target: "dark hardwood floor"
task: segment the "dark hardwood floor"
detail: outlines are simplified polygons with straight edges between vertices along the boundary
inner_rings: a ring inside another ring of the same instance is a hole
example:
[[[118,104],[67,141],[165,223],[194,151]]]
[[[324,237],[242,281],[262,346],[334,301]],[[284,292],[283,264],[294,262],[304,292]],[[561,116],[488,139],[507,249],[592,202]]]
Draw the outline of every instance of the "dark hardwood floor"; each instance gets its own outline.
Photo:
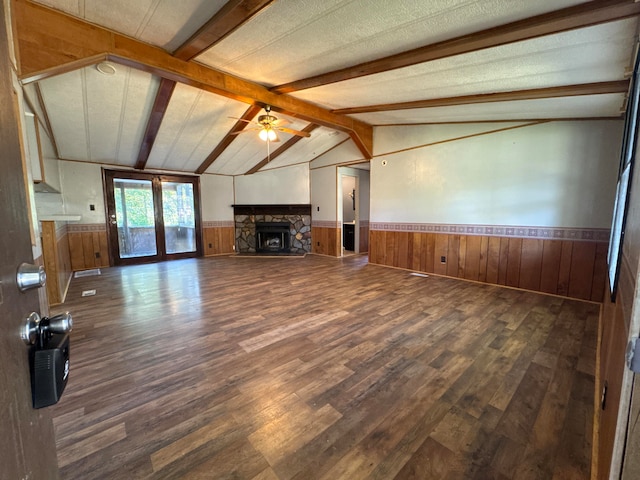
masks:
[[[63,479],[333,479],[587,479],[590,472],[596,338],[599,305],[445,278],[413,276],[408,272],[368,264],[362,255],[341,260],[309,255],[304,258],[244,258],[218,257],[104,269],[102,275],[73,279],[64,309],[73,313],[70,381],[59,404],[51,408],[57,436],[58,459]],[[96,289],[96,296],[81,297],[82,290]]]

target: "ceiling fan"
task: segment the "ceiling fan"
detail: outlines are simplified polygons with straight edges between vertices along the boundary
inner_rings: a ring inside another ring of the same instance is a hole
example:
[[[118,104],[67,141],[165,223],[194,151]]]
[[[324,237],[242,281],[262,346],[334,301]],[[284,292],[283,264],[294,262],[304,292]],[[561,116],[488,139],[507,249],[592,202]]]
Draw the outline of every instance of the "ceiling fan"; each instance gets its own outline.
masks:
[[[281,141],[278,137],[277,132],[282,132],[304,137],[310,137],[310,133],[289,128],[283,126],[283,124],[291,123],[287,120],[280,120],[271,114],[271,109],[270,105],[265,105],[264,109],[266,114],[259,116],[256,121],[235,118],[237,120],[246,122],[252,126],[237,132],[231,133],[234,135],[245,133],[253,131],[258,131],[259,138],[268,143],[271,142],[277,142]]]

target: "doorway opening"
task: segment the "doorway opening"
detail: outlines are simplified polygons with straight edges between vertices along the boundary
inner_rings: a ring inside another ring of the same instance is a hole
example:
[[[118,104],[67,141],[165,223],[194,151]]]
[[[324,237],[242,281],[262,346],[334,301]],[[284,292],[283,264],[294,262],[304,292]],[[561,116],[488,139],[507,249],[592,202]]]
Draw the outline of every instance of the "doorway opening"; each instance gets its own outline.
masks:
[[[199,181],[197,177],[174,175],[159,175],[136,172],[117,171],[103,169],[105,198],[107,207],[109,247],[114,264],[119,265],[202,256],[199,198]]]
[[[355,255],[368,252],[369,210],[369,162],[353,165],[346,167],[338,167],[338,219],[341,226],[341,256]]]

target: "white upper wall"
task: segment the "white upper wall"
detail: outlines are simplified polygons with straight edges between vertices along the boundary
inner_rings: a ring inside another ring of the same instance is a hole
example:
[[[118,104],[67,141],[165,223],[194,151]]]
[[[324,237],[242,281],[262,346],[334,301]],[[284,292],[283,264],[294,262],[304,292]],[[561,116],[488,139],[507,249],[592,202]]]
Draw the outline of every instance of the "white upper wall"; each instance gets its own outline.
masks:
[[[216,175],[211,175],[205,174],[200,177],[201,207],[203,221],[234,221],[233,213],[234,193],[233,177]]]
[[[316,169],[310,171],[311,181],[311,193],[312,215],[313,221],[329,221],[336,222],[338,216],[337,187],[337,169],[334,165]]]
[[[234,177],[235,193],[235,204],[310,204],[309,167],[306,163],[288,167],[258,172],[253,174]]]
[[[405,138],[401,127],[377,127],[376,142],[386,147],[386,151],[397,151],[419,145],[419,129],[423,128],[426,146],[375,158],[371,163],[371,222],[433,223],[599,228],[610,228],[621,143],[622,120],[602,121],[551,122],[469,137],[473,129],[468,125],[440,125],[434,138],[432,126],[410,127]],[[438,138],[449,139],[464,136],[468,138],[433,144]],[[479,125],[478,131],[491,130],[485,125]]]
[[[99,223],[106,223],[106,217],[103,190],[101,166],[97,164],[65,161],[60,161],[58,165],[60,174],[61,191],[63,197],[65,213],[81,215],[80,223],[86,224]],[[95,210],[90,210],[90,205],[95,205]]]
[[[468,224],[598,228],[610,228],[621,138],[622,120],[599,121],[551,122],[537,125],[499,124],[428,125],[404,127],[376,127],[376,156],[371,162],[370,217],[371,222]],[[317,167],[328,161],[326,157],[312,164],[312,170],[305,164],[235,177],[203,175],[201,181],[203,221],[232,221],[232,204],[312,204],[313,221],[335,221],[338,217],[336,164],[353,161],[351,148],[335,149],[330,154],[333,165]],[[81,223],[105,223],[101,165],[60,160],[58,165],[65,212],[82,215]],[[94,212],[89,209],[90,203],[96,206]],[[500,131],[506,127],[518,127]]]
[[[86,224],[97,223],[106,223],[102,178],[102,166],[98,164],[63,161],[59,161],[58,165],[61,183],[61,189],[65,213],[82,215],[80,223]],[[233,211],[231,206],[234,202],[233,193],[233,178],[213,175],[202,175],[200,179],[202,221],[233,221]],[[95,205],[95,210],[91,211],[89,205]]]

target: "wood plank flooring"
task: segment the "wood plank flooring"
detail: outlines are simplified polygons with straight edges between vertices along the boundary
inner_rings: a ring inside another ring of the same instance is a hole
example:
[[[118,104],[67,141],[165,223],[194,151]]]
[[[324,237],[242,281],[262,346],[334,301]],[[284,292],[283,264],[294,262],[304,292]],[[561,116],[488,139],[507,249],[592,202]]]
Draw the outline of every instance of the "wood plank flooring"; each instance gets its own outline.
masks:
[[[58,458],[62,479],[352,479],[587,479],[590,473],[595,351],[599,305],[447,278],[414,276],[405,271],[367,264],[366,257],[330,258],[310,255],[304,258],[248,258],[216,257],[104,269],[102,275],[72,280],[66,303],[56,309],[73,313],[70,380],[59,404],[51,408],[56,429]],[[96,296],[81,298],[82,290],[96,289]]]

